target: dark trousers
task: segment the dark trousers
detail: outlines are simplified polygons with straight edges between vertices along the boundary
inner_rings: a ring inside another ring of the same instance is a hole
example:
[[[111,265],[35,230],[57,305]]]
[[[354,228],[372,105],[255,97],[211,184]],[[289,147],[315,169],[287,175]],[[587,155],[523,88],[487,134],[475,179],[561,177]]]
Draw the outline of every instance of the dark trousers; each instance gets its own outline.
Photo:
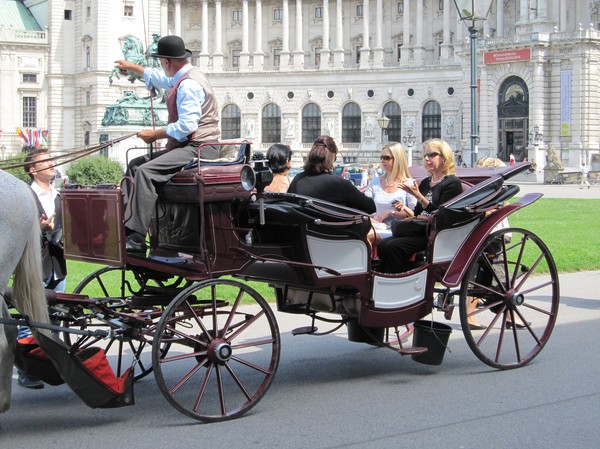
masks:
[[[377,252],[378,256],[381,260],[380,271],[386,273],[398,273],[410,270],[410,259],[414,253],[426,249],[427,245],[427,237],[423,236],[412,236],[410,237],[390,237],[382,240],[377,247]]]

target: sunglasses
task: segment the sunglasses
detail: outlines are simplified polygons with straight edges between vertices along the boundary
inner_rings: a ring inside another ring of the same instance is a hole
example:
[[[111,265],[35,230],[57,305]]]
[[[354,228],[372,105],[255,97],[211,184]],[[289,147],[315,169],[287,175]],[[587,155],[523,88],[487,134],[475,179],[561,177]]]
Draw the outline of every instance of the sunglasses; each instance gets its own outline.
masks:
[[[382,155],[381,157],[380,155],[380,160],[383,161],[388,161],[393,160],[393,157],[388,155]]]
[[[428,153],[424,153],[424,157],[433,158],[440,155],[440,153],[436,152],[426,152]]]

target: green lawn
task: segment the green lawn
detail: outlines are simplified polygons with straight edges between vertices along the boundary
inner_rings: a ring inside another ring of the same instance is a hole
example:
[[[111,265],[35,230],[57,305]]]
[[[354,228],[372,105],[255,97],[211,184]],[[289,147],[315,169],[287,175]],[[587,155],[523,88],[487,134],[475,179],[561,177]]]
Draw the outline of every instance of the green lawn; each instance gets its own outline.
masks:
[[[549,248],[554,258],[559,271],[565,272],[600,269],[600,200],[542,198],[534,204],[515,213],[509,217],[511,226],[524,228],[533,232],[541,238]],[[67,291],[72,292],[80,281],[86,276],[102,266],[87,263],[68,261],[69,270]],[[268,300],[274,300],[272,289],[267,284],[254,282],[249,284]]]

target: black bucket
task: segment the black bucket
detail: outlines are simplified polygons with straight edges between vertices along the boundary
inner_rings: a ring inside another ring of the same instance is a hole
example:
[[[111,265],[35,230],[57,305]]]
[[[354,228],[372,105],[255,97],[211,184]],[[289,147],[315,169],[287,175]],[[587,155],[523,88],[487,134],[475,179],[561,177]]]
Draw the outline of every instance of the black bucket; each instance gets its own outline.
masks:
[[[356,320],[351,320],[346,323],[348,331],[348,340],[352,342],[366,343],[374,345],[383,342],[385,328],[365,327],[358,324]]]
[[[427,352],[420,354],[414,354],[411,356],[413,360],[423,364],[434,365],[441,365],[444,356],[452,329],[451,327],[442,323],[431,321],[420,320],[414,323],[413,347],[424,347],[429,348]]]

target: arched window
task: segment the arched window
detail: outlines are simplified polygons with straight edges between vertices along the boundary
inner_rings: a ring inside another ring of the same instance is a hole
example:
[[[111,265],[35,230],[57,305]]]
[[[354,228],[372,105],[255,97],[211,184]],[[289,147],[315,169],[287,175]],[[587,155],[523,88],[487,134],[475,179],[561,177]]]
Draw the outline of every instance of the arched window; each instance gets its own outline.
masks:
[[[277,104],[270,103],[265,106],[262,111],[262,143],[281,143],[281,113],[280,108]]]
[[[433,138],[441,138],[441,108],[438,102],[432,100],[427,102],[423,108],[422,121],[422,137],[423,141]]]
[[[241,137],[241,114],[240,110],[238,106],[234,104],[229,104],[224,107],[221,114],[221,137],[224,139],[235,139]]]
[[[349,143],[361,143],[361,110],[357,103],[352,102],[345,105],[342,112],[342,142]]]
[[[321,109],[316,103],[309,103],[302,109],[302,143],[312,143],[321,133]]]
[[[385,104],[382,111],[383,115],[387,116],[390,120],[386,133],[389,141],[401,142],[402,135],[401,134],[401,110],[399,104],[393,101],[391,101]]]

